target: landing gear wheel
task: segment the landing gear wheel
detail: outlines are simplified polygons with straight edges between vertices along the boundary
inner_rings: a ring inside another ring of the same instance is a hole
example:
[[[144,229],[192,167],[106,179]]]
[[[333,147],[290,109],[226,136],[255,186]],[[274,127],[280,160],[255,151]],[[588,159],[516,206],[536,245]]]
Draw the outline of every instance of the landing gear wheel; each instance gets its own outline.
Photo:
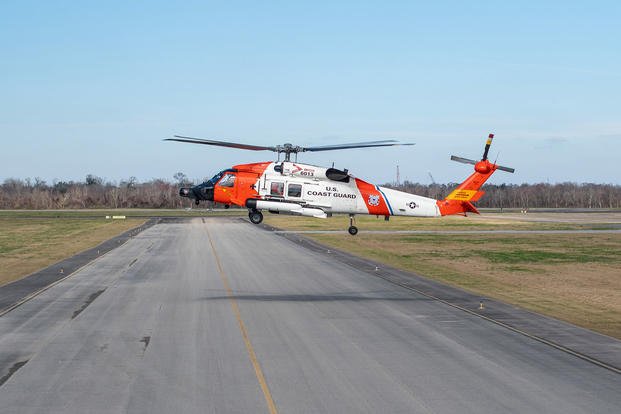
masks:
[[[198,207],[199,203],[199,200],[197,199],[196,198],[195,203]]]
[[[260,224],[263,220],[263,214],[259,211],[255,210],[249,212],[249,217],[250,221],[254,224]]]
[[[349,234],[353,236],[357,234],[358,233],[358,229],[355,225],[354,227],[354,214],[350,214],[349,217],[350,222],[350,226],[348,229]]]

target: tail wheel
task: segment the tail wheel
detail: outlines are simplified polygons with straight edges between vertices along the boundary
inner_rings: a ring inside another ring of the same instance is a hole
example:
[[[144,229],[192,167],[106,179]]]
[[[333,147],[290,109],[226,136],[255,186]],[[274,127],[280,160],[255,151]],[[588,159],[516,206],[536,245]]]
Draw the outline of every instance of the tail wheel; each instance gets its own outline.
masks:
[[[249,212],[249,217],[250,221],[254,224],[260,224],[263,220],[263,215],[260,211],[256,210],[254,210]]]

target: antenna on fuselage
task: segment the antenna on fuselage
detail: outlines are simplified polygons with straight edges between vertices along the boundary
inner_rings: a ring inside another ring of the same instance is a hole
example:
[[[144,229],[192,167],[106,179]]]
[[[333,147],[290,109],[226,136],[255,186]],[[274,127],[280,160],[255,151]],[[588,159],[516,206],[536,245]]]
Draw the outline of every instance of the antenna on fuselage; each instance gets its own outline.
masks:
[[[428,175],[430,179],[432,184],[435,185],[436,183],[436,182],[431,172],[432,171],[428,171]]]

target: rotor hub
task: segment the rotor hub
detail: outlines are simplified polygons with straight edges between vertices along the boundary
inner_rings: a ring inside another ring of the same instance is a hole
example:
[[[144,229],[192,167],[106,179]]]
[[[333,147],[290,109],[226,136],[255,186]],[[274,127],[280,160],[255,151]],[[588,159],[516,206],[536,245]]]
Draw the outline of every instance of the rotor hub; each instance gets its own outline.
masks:
[[[491,163],[489,161],[485,160],[484,161],[480,161],[475,164],[475,171],[481,174],[488,174],[492,169]]]

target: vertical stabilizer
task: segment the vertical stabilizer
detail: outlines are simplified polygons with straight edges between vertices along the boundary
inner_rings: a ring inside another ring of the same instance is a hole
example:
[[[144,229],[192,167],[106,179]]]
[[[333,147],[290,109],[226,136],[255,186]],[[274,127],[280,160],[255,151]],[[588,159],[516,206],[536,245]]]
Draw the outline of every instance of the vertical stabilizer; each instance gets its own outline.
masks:
[[[451,160],[467,164],[474,164],[474,172],[452,192],[443,200],[439,200],[437,203],[441,215],[466,214],[467,212],[480,213],[472,203],[477,201],[486,193],[480,189],[496,170],[500,170],[513,173],[515,169],[496,165],[488,160],[488,155],[494,135],[490,133],[485,146],[482,159],[478,162],[473,160],[460,157],[452,156]]]

